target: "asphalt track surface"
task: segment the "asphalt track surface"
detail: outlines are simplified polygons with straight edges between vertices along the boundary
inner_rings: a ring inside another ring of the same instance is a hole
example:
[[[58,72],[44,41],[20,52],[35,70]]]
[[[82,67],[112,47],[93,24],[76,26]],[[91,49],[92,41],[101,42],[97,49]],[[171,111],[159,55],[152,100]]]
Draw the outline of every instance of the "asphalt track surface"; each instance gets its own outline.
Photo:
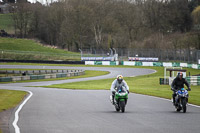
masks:
[[[37,86],[73,82],[109,78],[113,78],[122,73],[126,77],[148,74],[156,71],[149,69],[123,68],[115,68],[93,67],[90,68],[86,67],[70,67],[40,66],[16,66],[2,65],[0,68],[12,68],[57,69],[74,69],[95,70],[110,71],[110,74],[102,76],[88,78],[74,79],[55,81],[36,82],[24,83],[19,83],[1,84],[0,89],[23,90],[32,92],[33,94],[31,98],[27,102],[19,113],[19,120],[17,124],[19,127],[21,133],[113,133],[111,132],[120,133],[120,132],[131,133],[200,133],[200,108],[191,106],[188,106],[187,113],[181,113],[175,112],[171,102],[170,101],[154,97],[130,93],[125,113],[120,113],[115,111],[114,107],[109,100],[110,91],[106,90],[80,90],[60,89],[52,88],[30,87],[24,87],[27,86]],[[14,118],[14,113],[10,120],[10,133],[15,133],[14,129],[12,125]]]

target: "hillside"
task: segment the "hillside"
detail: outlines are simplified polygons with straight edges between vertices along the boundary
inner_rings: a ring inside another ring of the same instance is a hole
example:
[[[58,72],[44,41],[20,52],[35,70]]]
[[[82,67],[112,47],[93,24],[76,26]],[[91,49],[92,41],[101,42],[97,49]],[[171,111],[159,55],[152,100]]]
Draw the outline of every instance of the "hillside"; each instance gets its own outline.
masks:
[[[8,38],[4,38],[0,37],[0,49],[1,53],[0,55],[1,59],[6,59],[25,60],[80,60],[80,54],[78,53],[68,51],[51,47],[43,46],[42,44],[35,42],[37,41],[26,39],[22,39]]]

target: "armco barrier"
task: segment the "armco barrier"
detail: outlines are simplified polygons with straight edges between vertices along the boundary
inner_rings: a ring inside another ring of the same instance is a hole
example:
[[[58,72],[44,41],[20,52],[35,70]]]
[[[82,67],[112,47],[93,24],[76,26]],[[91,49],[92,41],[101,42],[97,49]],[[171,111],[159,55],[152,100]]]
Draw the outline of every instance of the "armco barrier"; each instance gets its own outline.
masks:
[[[56,78],[56,74],[50,74],[51,76],[51,78]]]
[[[157,66],[172,67],[183,67],[196,69],[200,69],[200,63],[199,65],[197,64],[181,63],[171,62],[143,62],[135,61],[137,62],[133,61],[122,61],[121,64],[123,65],[138,66]]]
[[[45,79],[45,75],[38,75],[38,77],[36,78],[41,79]]]
[[[51,74],[45,74],[45,79],[50,79],[51,78]]]
[[[80,70],[64,70],[60,69],[58,70],[30,70],[26,71],[14,70],[0,70],[0,73],[3,74],[18,74],[19,75],[24,73],[25,71],[26,75],[32,75],[45,74],[56,73],[60,73],[75,72],[80,72]]]
[[[66,73],[62,73],[61,76],[62,77],[67,77],[67,74]]]
[[[8,82],[12,81],[12,78],[10,77],[1,77],[0,80],[0,82]]]
[[[22,77],[21,80],[30,80],[30,76],[20,76]]]
[[[56,76],[56,78],[61,78],[62,76],[62,74],[61,73],[57,73]]]
[[[12,76],[11,79],[12,77],[12,81],[21,81],[22,80],[22,76]]]
[[[75,73],[70,72],[70,77],[73,76],[75,76]]]
[[[36,75],[31,75],[30,78],[30,80],[34,80],[38,79],[38,76]]]
[[[8,82],[15,81],[28,80],[32,80],[43,79],[58,78],[66,77],[77,76],[85,74],[85,71],[83,70],[66,70],[70,72],[65,73],[56,73],[50,74],[36,75],[32,75],[20,76],[4,77],[0,77],[0,82]]]
[[[190,76],[185,78],[187,79],[187,80],[189,84],[194,85],[200,85],[200,76]]]
[[[122,65],[137,66],[157,66],[161,67],[159,66],[170,67],[184,67],[196,69],[200,69],[200,63],[199,65],[197,64],[181,63],[177,62],[179,63],[175,62],[148,62],[132,61],[121,61],[120,64]],[[85,65],[119,65],[119,61],[85,61]]]

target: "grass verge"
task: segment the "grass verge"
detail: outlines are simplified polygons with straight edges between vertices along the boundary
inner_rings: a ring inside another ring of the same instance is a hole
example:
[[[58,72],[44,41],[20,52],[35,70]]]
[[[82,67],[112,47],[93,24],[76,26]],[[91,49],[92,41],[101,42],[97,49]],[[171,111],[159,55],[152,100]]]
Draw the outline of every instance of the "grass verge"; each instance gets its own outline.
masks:
[[[162,67],[139,67],[142,68],[148,68],[156,70],[158,72],[148,75],[133,77],[126,77],[125,79],[128,84],[130,88],[130,92],[132,92],[140,94],[150,95],[164,98],[171,99],[172,92],[170,86],[168,85],[160,85],[159,82],[159,78],[162,78],[164,73],[164,68]],[[48,86],[42,86],[45,87],[59,88],[70,89],[88,89],[103,90],[110,89],[111,84],[114,79],[115,78],[111,79],[108,79],[98,80],[79,82],[71,83],[59,84]],[[190,97],[189,99],[189,103],[200,105],[200,98],[199,100],[200,94],[200,90],[199,86],[191,86],[192,91],[190,92],[189,93]],[[198,70],[187,68],[183,68],[185,69],[192,74],[196,74],[200,71]]]
[[[4,90],[0,89],[0,112],[16,107],[24,98],[26,94],[27,96],[27,92],[22,91],[8,90]],[[2,133],[1,129],[0,128],[0,133]]]
[[[27,93],[27,92],[22,91],[8,90],[0,90],[0,112],[4,111],[8,109],[10,109],[18,105],[23,99]]]

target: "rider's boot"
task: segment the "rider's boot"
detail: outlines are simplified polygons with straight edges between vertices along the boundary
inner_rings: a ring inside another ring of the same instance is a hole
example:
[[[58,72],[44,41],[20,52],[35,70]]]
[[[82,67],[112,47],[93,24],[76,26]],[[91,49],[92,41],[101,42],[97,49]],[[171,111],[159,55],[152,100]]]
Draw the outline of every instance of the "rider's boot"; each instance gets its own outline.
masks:
[[[112,103],[114,106],[114,95],[112,95]]]
[[[175,106],[176,106],[175,99],[175,94],[172,94],[173,104]]]
[[[115,92],[113,90],[112,95],[112,103],[114,106],[115,101],[114,103]]]

